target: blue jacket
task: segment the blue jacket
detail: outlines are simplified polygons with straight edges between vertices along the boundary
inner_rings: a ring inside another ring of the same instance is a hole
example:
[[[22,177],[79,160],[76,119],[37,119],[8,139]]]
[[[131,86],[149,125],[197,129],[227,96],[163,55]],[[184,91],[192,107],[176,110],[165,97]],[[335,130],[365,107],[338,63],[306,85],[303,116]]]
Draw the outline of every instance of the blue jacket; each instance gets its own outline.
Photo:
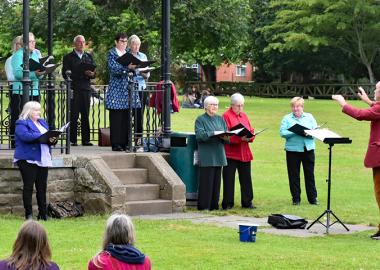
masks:
[[[40,143],[35,140],[42,135],[41,133],[32,120],[28,119],[29,120],[20,120],[20,119],[16,121],[15,136],[15,144],[16,146],[14,154],[14,158],[20,160],[30,160],[41,161],[41,148]],[[39,123],[48,130],[49,129],[47,124],[43,119],[38,119]],[[51,150],[50,146],[49,148],[50,152]]]
[[[118,63],[116,60],[119,57],[117,53],[115,47],[109,51],[108,58],[108,68],[110,76],[109,86],[106,95],[105,105],[107,109],[119,110],[122,109],[129,109],[128,98],[129,98],[128,91],[128,68]],[[132,108],[140,108],[141,106],[138,93],[135,91],[132,96]]]
[[[310,137],[306,137],[300,136],[288,130],[291,127],[296,124],[299,124],[310,129],[314,129],[317,127],[317,123],[312,114],[304,112],[300,118],[296,118],[292,112],[284,116],[281,123],[280,132],[281,137],[286,138],[285,149],[287,151],[300,152],[304,152],[304,147],[308,150],[315,150],[315,142],[314,138]]]

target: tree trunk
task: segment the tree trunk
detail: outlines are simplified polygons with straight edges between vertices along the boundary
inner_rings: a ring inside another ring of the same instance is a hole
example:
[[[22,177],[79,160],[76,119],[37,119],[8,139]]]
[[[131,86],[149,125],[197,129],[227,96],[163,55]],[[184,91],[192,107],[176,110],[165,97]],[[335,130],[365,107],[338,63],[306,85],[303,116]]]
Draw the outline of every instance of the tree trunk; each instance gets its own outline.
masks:
[[[371,64],[366,64],[366,67],[368,72],[369,78],[371,83],[374,84],[376,83],[374,74],[372,68]]]
[[[205,79],[204,77],[203,81],[213,82],[216,82],[216,67],[213,65],[202,65],[202,68],[205,75]]]

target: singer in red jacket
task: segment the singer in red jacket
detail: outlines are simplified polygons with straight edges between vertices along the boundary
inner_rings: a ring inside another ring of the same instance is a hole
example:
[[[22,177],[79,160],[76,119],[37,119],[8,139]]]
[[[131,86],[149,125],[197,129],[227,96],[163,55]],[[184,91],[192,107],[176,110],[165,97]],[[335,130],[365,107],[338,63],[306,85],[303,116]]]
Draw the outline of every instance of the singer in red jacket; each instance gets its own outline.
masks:
[[[366,168],[372,168],[373,173],[374,189],[375,196],[380,210],[380,81],[376,84],[376,88],[374,91],[375,101],[370,100],[365,92],[360,86],[358,96],[371,107],[365,109],[361,109],[355,108],[346,102],[342,95],[333,95],[332,98],[338,102],[342,106],[343,110],[342,111],[348,115],[358,120],[364,120],[371,121],[370,135],[367,152],[365,157],[364,164]],[[371,239],[380,240],[380,223],[378,226],[378,230],[375,234],[371,235]]]
[[[248,208],[252,209],[255,208],[253,204],[253,193],[251,173],[251,161],[253,160],[253,156],[249,146],[249,143],[253,142],[254,136],[248,138],[247,136],[241,137],[235,135],[230,137],[230,144],[225,144],[225,151],[227,159],[227,166],[223,166],[223,196],[222,207],[224,210],[233,208],[234,203],[235,174],[238,169],[241,194],[241,206],[244,208]],[[240,93],[236,93],[231,96],[231,107],[222,115],[225,121],[229,130],[239,124],[241,124],[253,134],[254,134],[254,129],[251,125],[247,115],[243,112],[244,98]]]

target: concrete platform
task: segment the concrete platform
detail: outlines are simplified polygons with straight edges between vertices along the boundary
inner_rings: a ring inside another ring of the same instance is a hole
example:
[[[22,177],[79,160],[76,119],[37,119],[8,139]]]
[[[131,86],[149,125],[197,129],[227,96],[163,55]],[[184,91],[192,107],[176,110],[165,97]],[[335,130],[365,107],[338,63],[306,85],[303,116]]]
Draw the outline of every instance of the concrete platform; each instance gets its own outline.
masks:
[[[309,230],[305,229],[276,229],[267,223],[267,218],[260,218],[237,216],[235,215],[219,216],[194,212],[189,212],[185,213],[166,214],[158,215],[151,215],[135,216],[134,218],[157,220],[187,220],[197,224],[209,224],[222,227],[229,227],[238,230],[238,224],[241,223],[258,224],[259,226],[258,233],[262,232],[266,233],[296,237],[321,237],[326,236],[326,228],[320,224],[314,224]],[[329,234],[333,235],[344,234],[352,234],[364,231],[374,231],[378,228],[364,225],[360,225],[344,224],[349,228],[349,232],[340,224],[337,223],[329,228]],[[309,221],[308,226],[311,221]]]

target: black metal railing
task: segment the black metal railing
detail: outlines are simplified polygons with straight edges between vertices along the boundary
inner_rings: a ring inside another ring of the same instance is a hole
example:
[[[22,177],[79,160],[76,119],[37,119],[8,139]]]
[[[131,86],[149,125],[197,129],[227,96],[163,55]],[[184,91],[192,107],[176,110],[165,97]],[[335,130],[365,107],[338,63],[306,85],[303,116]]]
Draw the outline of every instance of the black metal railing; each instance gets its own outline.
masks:
[[[320,98],[331,98],[331,94],[340,94],[348,98],[357,98],[357,90],[359,86],[362,86],[368,94],[373,94],[374,84],[298,84],[276,83],[266,83],[244,82],[209,82],[189,81],[185,83],[184,91],[189,92],[194,85],[200,94],[203,90],[207,90],[216,95],[230,95],[237,92],[247,96],[270,97],[291,97],[298,96]]]
[[[141,145],[145,151],[157,151],[161,148],[162,132],[162,103],[159,99],[163,100],[163,90],[156,90],[156,82],[147,83],[147,88],[139,93],[144,99],[142,131],[138,132],[136,130],[137,122],[136,111],[131,111],[132,121],[132,126],[128,129],[131,140],[131,149],[134,150]],[[59,128],[69,121],[70,117],[70,100],[73,91],[69,91],[71,81],[56,81],[40,80],[38,101],[42,104],[42,118],[49,119],[50,128]],[[89,119],[90,127],[90,141],[97,145],[99,140],[99,133],[101,128],[109,128],[109,114],[104,105],[106,97],[105,94],[109,85],[92,85]],[[14,136],[10,131],[11,117],[11,85],[5,81],[0,81],[0,150],[4,150],[11,149]],[[69,130],[59,137],[59,141],[55,148],[61,149],[61,152],[70,153],[70,138]],[[18,110],[21,111],[21,95],[14,95],[13,97],[18,99]],[[81,136],[80,117],[78,120],[78,132],[77,136],[79,141]],[[138,87],[132,82],[130,91],[138,91]],[[50,103],[54,100],[54,104]]]
[[[51,129],[59,128],[68,122],[67,107],[67,86],[65,82],[58,82],[45,80],[41,80],[39,84],[39,96],[30,96],[30,100],[35,100],[40,102],[42,108],[41,117],[48,120],[48,110],[51,121],[53,122],[49,123]],[[11,122],[17,120],[19,112],[22,110],[22,95],[18,92],[12,89],[12,84],[5,81],[0,82],[0,150],[10,149],[14,147],[14,132],[11,131]],[[66,138],[66,133],[63,133],[55,147],[56,148],[61,150],[61,152],[67,151]],[[12,118],[12,107],[17,112]],[[49,106],[53,100],[54,102],[54,106]],[[10,105],[12,101],[13,106]]]

